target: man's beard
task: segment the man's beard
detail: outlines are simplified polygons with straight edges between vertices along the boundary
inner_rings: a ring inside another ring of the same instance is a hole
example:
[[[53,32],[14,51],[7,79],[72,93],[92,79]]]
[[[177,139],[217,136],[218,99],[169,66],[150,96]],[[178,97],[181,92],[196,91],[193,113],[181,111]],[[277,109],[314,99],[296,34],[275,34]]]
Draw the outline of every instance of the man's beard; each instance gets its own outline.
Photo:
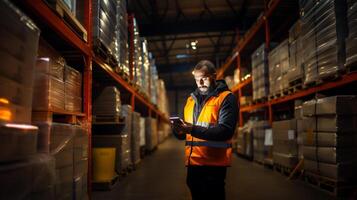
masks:
[[[207,95],[209,91],[209,87],[205,86],[199,88],[199,93],[202,95]],[[200,90],[202,89],[205,88],[205,90],[204,91]]]

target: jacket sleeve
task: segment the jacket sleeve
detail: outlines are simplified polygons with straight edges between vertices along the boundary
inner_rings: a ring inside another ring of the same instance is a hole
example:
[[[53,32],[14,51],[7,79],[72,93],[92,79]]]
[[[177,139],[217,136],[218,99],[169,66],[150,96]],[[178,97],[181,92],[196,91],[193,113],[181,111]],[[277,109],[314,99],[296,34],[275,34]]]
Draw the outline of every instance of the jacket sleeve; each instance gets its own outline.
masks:
[[[238,107],[236,97],[232,94],[231,94],[226,97],[221,106],[219,113],[218,124],[207,128],[199,126],[195,126],[195,124],[192,128],[191,135],[194,137],[201,139],[215,141],[225,141],[231,139],[234,134],[235,129],[237,121]]]

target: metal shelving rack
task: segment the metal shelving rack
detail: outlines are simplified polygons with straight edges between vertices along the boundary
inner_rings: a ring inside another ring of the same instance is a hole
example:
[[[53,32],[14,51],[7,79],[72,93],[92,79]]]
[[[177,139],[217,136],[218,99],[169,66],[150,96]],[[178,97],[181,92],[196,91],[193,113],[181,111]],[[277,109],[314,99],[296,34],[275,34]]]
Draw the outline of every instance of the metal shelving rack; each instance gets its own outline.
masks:
[[[135,111],[135,105],[139,104],[143,107],[145,107],[149,117],[153,116],[164,122],[169,123],[169,119],[148,100],[143,97],[131,84],[126,81],[112,69],[110,65],[105,62],[99,57],[94,54],[92,42],[92,0],[86,0],[84,4],[84,28],[87,32],[85,41],[53,10],[42,0],[24,0],[17,2],[24,7],[25,11],[34,15],[37,19],[44,23],[45,27],[50,29],[56,33],[68,44],[76,50],[79,51],[84,60],[83,79],[83,113],[69,113],[83,117],[88,125],[89,148],[88,153],[88,193],[91,197],[91,186],[92,158],[91,141],[92,135],[91,131],[92,115],[92,83],[93,79],[92,72],[92,67],[94,63],[105,71],[105,73],[126,90],[131,96],[130,101],[133,111]],[[131,75],[130,78],[132,79],[133,66],[131,63],[130,68]],[[129,23],[129,32],[132,27]],[[133,55],[133,51],[131,51],[131,58]],[[69,114],[67,113],[58,113],[61,114]]]
[[[304,89],[292,94],[280,97],[279,98],[260,103],[256,103],[251,105],[245,106],[241,106],[239,112],[239,121],[238,123],[241,128],[244,124],[243,113],[247,113],[260,108],[268,108],[268,120],[272,126],[273,118],[273,105],[277,105],[300,98],[306,97],[315,93],[339,87],[356,82],[357,82],[357,72],[351,72],[351,73],[343,75],[340,79],[332,82],[325,82],[320,85]],[[245,48],[253,39],[260,29],[264,27],[265,33],[265,47],[269,50],[271,38],[270,33],[269,19],[282,1],[280,0],[271,0],[269,4],[266,7],[264,12],[260,16],[256,22],[246,33],[242,38],[238,38],[238,42],[232,53],[232,56],[228,57],[225,63],[219,70],[217,74],[219,78],[223,78],[225,72],[230,66],[236,62],[236,66],[241,72],[241,53]],[[252,83],[252,79],[250,78],[236,85],[232,89],[233,93],[237,94],[238,100],[238,104],[240,98],[242,95],[242,89],[248,85]]]

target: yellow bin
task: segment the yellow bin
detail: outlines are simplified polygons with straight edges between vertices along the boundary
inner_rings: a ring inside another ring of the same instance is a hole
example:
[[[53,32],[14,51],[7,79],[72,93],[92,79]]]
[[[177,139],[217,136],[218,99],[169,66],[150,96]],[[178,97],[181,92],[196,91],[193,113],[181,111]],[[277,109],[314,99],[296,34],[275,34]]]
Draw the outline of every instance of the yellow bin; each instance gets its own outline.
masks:
[[[96,182],[109,182],[113,180],[116,176],[115,169],[115,155],[116,149],[114,148],[93,148],[93,181]]]

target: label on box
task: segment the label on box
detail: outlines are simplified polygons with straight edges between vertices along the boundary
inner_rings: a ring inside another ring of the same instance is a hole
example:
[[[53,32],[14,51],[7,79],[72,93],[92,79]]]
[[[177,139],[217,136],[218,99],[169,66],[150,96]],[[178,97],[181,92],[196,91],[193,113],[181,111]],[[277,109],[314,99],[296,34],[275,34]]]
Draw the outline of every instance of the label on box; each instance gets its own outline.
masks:
[[[267,146],[272,146],[273,144],[272,129],[265,129],[265,138],[264,145]]]
[[[295,131],[293,130],[288,130],[288,140],[294,140],[295,138]]]

